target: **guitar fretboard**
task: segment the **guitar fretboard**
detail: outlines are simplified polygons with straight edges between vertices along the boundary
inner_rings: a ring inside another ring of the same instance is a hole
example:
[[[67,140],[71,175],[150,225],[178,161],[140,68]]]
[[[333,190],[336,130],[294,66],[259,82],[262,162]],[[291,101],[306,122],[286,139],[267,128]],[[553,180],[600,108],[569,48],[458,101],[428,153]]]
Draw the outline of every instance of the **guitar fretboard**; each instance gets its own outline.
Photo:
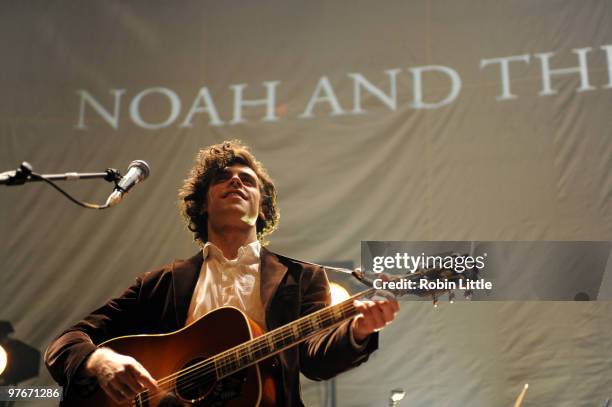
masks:
[[[217,380],[228,376],[250,365],[254,364],[301,342],[324,330],[329,329],[358,314],[353,305],[354,300],[372,294],[376,289],[369,289],[333,306],[324,308],[265,334],[259,337],[221,353],[213,358]]]

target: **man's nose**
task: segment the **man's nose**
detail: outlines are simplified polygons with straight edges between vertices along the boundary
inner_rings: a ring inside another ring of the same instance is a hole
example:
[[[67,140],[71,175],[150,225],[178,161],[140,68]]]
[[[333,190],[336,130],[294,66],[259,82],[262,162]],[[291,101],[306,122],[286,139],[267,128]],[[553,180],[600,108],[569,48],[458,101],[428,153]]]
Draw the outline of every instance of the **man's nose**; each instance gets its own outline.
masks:
[[[242,182],[241,178],[236,174],[230,178],[230,186],[236,186],[241,187],[243,183]]]

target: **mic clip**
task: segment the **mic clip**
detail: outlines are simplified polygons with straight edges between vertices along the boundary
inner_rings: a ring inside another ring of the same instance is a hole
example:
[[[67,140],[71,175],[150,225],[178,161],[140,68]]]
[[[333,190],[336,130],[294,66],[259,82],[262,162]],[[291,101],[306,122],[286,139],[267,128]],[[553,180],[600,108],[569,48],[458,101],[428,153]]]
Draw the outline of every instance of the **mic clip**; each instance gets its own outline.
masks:
[[[106,174],[104,180],[108,182],[113,182],[115,186],[115,188],[119,188],[118,184],[122,177],[121,173],[116,169],[112,168],[108,168],[105,170]]]

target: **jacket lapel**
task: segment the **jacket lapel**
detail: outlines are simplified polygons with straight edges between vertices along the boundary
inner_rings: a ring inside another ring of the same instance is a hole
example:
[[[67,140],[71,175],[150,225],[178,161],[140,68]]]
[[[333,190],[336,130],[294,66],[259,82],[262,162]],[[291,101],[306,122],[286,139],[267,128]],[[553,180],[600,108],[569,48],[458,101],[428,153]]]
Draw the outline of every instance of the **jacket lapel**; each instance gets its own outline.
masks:
[[[260,291],[262,303],[265,311],[265,316],[269,315],[269,308],[272,298],[276,292],[284,276],[287,271],[287,267],[279,261],[278,257],[262,246],[260,257],[261,257],[260,274]]]
[[[187,318],[187,314],[191,300],[192,295],[199,275],[203,261],[203,254],[201,249],[196,255],[189,259],[183,261],[179,261],[173,264],[173,296],[176,313],[176,320],[179,328],[183,327]]]

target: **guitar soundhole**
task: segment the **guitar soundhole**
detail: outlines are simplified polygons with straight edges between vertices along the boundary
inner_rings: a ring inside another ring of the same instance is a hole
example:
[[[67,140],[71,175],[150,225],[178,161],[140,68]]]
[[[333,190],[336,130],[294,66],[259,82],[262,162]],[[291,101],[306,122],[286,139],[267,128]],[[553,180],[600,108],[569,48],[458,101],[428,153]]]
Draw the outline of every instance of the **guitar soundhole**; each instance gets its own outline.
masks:
[[[204,405],[212,407],[220,407],[225,405],[228,401],[241,395],[242,385],[247,381],[248,368],[236,373],[217,382],[215,381],[214,372],[207,374],[199,373],[195,365],[205,359],[199,358],[191,361],[183,367],[182,371],[187,371],[193,373],[178,378],[176,384],[176,393],[181,399],[191,401],[199,401],[198,405]]]

